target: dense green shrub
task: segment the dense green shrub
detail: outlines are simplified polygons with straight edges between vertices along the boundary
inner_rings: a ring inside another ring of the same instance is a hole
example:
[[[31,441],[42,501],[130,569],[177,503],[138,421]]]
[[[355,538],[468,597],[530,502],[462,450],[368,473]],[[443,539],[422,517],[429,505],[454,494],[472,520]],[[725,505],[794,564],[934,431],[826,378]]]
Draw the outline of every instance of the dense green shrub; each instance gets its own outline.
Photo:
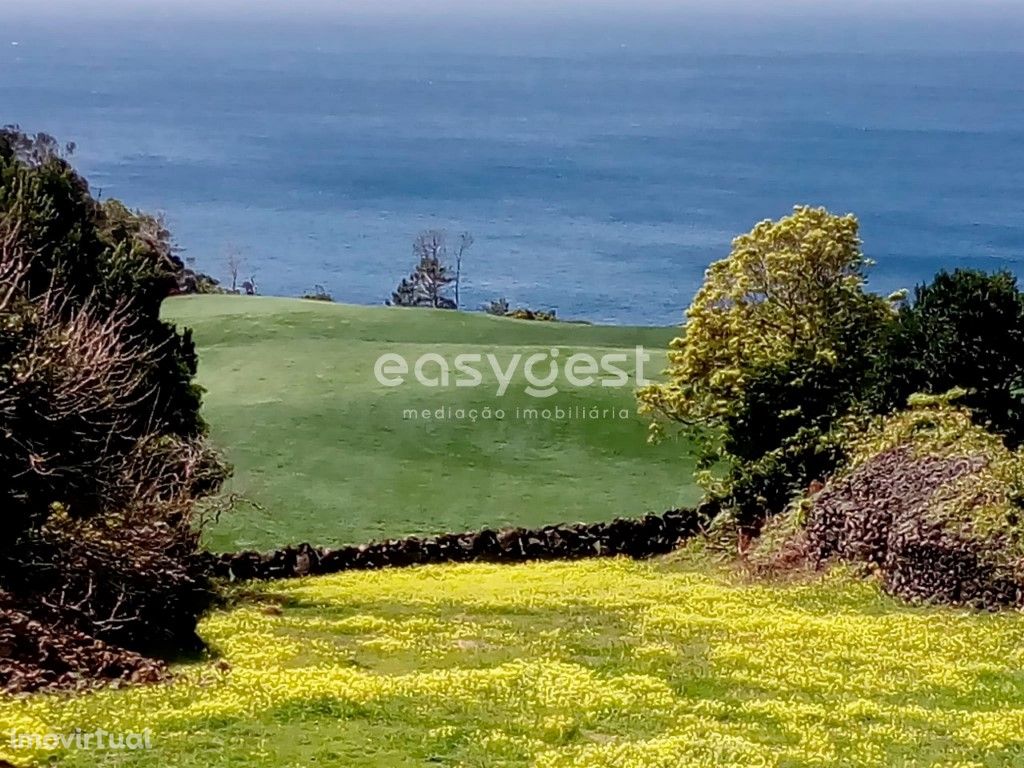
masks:
[[[193,382],[197,361],[191,336],[160,320],[160,302],[177,290],[181,264],[171,253],[168,234],[158,219],[132,212],[116,201],[97,202],[52,139],[5,129],[0,134],[0,587],[25,609],[46,614],[46,622],[66,622],[91,635],[138,648],[193,643],[195,620],[210,596],[203,576],[191,570],[190,560],[199,543],[192,515],[196,500],[217,491],[228,469],[205,441],[206,426],[200,417],[201,391]]]
[[[722,420],[721,434],[716,441],[706,442],[702,461],[709,498],[730,509],[741,527],[755,530],[767,515],[782,511],[792,498],[805,491],[811,481],[826,479],[841,464],[844,456],[836,423],[857,406],[870,384],[860,365],[842,365],[819,360],[784,360],[752,372],[736,408]],[[865,362],[867,358],[853,356],[843,360],[848,363]]]
[[[1004,437],[1012,445],[1019,445],[1024,439],[1024,301],[1014,276],[1006,271],[993,274],[961,269],[953,272],[940,272],[932,282],[916,288],[913,300],[901,309],[896,330],[887,351],[886,368],[880,395],[880,411],[902,407],[910,395],[917,392],[939,394],[956,387],[967,390],[961,402],[973,412],[977,423]]]

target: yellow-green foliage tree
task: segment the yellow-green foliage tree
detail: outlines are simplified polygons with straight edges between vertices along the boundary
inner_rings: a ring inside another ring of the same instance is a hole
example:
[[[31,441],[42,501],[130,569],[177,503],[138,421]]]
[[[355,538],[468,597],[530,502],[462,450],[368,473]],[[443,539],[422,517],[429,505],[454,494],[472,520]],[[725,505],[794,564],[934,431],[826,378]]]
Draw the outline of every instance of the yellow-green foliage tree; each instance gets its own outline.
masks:
[[[778,507],[792,488],[821,470],[812,458],[823,451],[817,444],[836,418],[847,411],[870,379],[877,348],[894,316],[887,301],[865,291],[867,260],[862,252],[857,220],[853,215],[837,216],[822,208],[797,207],[789,217],[757,224],[751,232],[735,239],[730,256],[711,265],[686,315],[682,335],[671,343],[666,380],[638,391],[639,412],[650,417],[653,433],[660,434],[666,422],[678,422],[715,438],[704,450],[704,468],[728,466],[727,477],[706,471],[702,476],[708,490],[730,503],[742,495],[750,517],[756,506]]]

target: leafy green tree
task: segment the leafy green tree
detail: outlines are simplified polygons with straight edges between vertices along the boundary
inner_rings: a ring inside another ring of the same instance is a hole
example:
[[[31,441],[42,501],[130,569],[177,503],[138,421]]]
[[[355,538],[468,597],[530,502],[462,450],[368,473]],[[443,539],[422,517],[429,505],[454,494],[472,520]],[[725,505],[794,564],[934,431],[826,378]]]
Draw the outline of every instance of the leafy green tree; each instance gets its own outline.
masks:
[[[655,436],[670,422],[680,423],[702,439],[701,480],[711,495],[740,510],[743,520],[752,526],[767,513],[776,512],[802,486],[826,473],[837,459],[828,436],[833,424],[874,387],[879,347],[888,336],[895,315],[887,301],[864,290],[868,263],[861,250],[856,217],[834,215],[821,208],[797,207],[792,215],[775,222],[765,221],[734,241],[731,255],[708,268],[704,283],[687,311],[682,335],[671,343],[667,381],[651,385],[638,391],[640,412],[650,417]]]

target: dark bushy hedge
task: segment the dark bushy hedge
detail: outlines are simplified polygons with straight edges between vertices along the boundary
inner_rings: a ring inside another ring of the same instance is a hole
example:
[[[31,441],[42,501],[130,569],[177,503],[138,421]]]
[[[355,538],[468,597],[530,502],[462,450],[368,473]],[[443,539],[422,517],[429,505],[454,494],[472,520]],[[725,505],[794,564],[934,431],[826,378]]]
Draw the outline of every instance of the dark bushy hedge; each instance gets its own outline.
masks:
[[[836,424],[863,401],[872,381],[870,373],[862,364],[870,356],[860,355],[837,361],[802,359],[781,361],[753,372],[735,410],[723,423],[722,454],[710,454],[709,467],[722,455],[729,457],[721,493],[714,497],[717,502],[730,509],[738,524],[751,532],[756,531],[766,518],[783,511],[791,499],[805,491],[811,481],[828,477],[843,460],[841,440],[833,431]]]
[[[64,504],[75,518],[89,517],[125,500],[109,497],[117,490],[105,468],[114,464],[109,458],[132,453],[141,438],[158,436],[185,441],[199,441],[207,429],[200,416],[201,390],[193,383],[197,362],[192,336],[159,319],[161,301],[177,289],[178,264],[172,257],[167,232],[151,217],[131,213],[117,201],[97,202],[90,194],[87,184],[58,153],[52,139],[0,130],[0,237],[5,240],[4,329],[0,350],[0,426],[7,437],[0,445],[0,532],[8,543],[47,518],[54,503]],[[68,368],[103,365],[95,345],[117,343],[120,358],[110,363],[111,370],[90,372],[106,381],[76,381],[78,394],[93,387],[75,408],[70,402],[55,402],[55,390],[63,384],[70,389]],[[82,326],[78,338],[66,338],[75,320]],[[209,476],[209,490],[223,477]],[[106,464],[98,462],[102,445]]]
[[[206,578],[190,565],[199,545],[193,517],[195,500],[217,491],[228,469],[205,441],[206,426],[200,417],[201,391],[193,382],[198,361],[190,335],[159,319],[161,301],[179,289],[181,262],[173,256],[167,231],[158,219],[131,211],[116,201],[98,202],[52,138],[0,129],[0,598],[49,626],[146,652],[195,646],[195,621],[212,597]]]

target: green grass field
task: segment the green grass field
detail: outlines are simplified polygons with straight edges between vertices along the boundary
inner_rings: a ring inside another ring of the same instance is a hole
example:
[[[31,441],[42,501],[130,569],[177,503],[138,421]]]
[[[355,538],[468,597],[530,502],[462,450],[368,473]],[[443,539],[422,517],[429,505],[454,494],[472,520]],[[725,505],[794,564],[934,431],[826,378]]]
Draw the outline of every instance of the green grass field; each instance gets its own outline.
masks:
[[[173,299],[165,303],[165,317],[193,329],[201,358],[199,381],[207,390],[205,412],[215,442],[224,449],[237,470],[229,489],[256,501],[260,508],[242,506],[211,529],[207,542],[214,549],[265,548],[307,540],[324,546],[418,533],[435,533],[504,525],[536,525],[566,521],[593,521],[656,512],[697,501],[687,446],[676,439],[654,447],[646,443],[645,425],[636,417],[632,388],[572,387],[560,382],[563,391],[542,400],[523,392],[522,365],[504,397],[496,397],[497,379],[488,372],[481,387],[426,388],[413,380],[398,388],[383,387],[374,377],[374,364],[380,354],[394,351],[411,360],[428,351],[452,359],[459,353],[494,353],[505,366],[513,355],[559,349],[561,359],[581,350],[599,354],[643,345],[656,354],[647,375],[653,378],[664,366],[664,351],[675,329],[614,327],[507,320],[474,313],[358,307],[284,299],[206,296]],[[516,409],[532,408],[628,411],[627,418],[541,420],[516,418]],[[505,409],[505,420],[430,420],[405,418],[405,409]]]
[[[221,659],[182,667],[176,683],[66,697],[40,696],[0,700],[0,756],[21,764],[55,758],[69,768],[262,768],[440,766],[567,768],[685,768],[944,766],[980,768],[1024,765],[1024,623],[1018,615],[905,607],[881,595],[873,583],[836,573],[810,583],[759,585],[700,561],[670,559],[646,563],[602,560],[522,565],[458,565],[347,574],[259,586],[260,598],[208,617],[200,629]],[[118,733],[152,730],[152,750],[135,752],[11,750],[6,734],[90,732],[99,727]]]

